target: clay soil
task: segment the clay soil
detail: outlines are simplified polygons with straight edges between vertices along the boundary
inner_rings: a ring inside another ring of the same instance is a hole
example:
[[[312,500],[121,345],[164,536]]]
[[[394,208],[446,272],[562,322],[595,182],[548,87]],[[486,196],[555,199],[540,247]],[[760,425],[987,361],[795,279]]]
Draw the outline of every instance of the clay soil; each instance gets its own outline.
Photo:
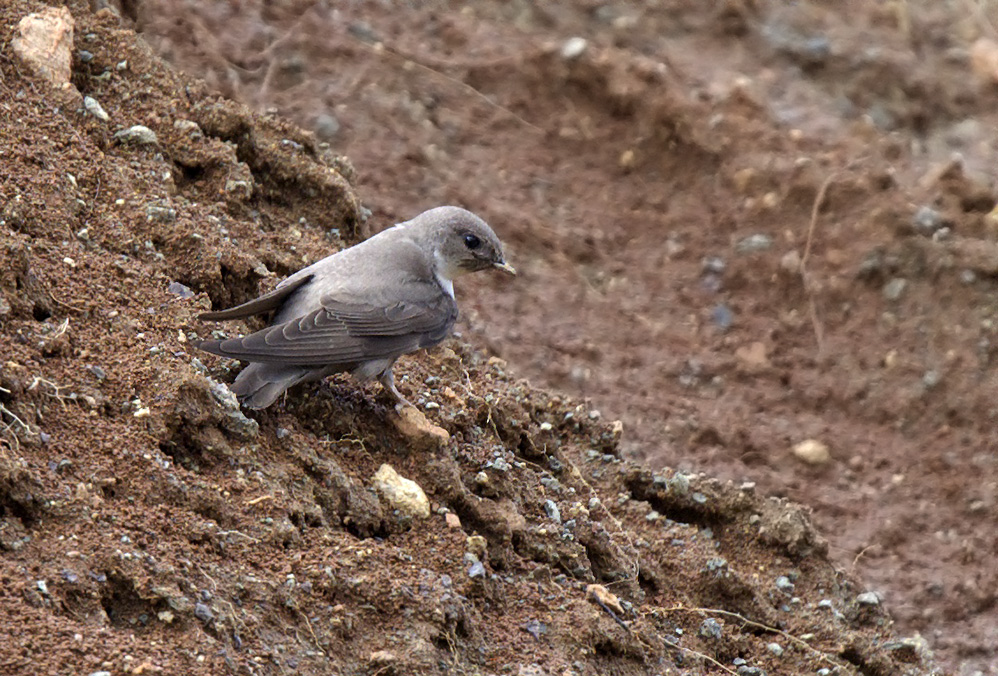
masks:
[[[75,19],[72,85],[104,106],[109,122],[90,115],[71,91],[53,92],[14,57],[8,43],[19,20],[45,3],[10,0],[0,7],[0,515],[0,665],[6,674],[93,673],[846,674],[998,673],[998,382],[996,378],[998,227],[994,170],[998,91],[972,67],[971,45],[996,34],[993,2],[798,2],[524,3],[126,2],[93,14],[88,3],[68,3]],[[271,409],[245,417],[223,395],[238,365],[196,352],[190,341],[215,331],[245,331],[259,324],[204,326],[197,313],[247,300],[305,264],[436,204],[464,205],[485,217],[508,244],[517,279],[480,275],[459,281],[460,334],[440,348],[399,363],[400,388],[449,439],[403,423],[376,386],[345,378],[296,390]],[[371,476],[385,462],[424,487],[434,512],[428,519],[403,518],[371,490]],[[154,145],[122,143],[113,133],[139,123],[157,132]],[[828,446],[827,460],[806,464],[791,449],[809,438]]]

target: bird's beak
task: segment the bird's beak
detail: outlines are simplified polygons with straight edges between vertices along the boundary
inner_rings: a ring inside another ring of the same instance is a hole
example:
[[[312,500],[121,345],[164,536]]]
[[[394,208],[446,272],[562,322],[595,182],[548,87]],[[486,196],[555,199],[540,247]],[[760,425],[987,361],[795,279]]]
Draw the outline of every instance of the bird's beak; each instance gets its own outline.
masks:
[[[506,273],[512,276],[516,276],[516,270],[510,265],[504,261],[493,262],[493,267]]]

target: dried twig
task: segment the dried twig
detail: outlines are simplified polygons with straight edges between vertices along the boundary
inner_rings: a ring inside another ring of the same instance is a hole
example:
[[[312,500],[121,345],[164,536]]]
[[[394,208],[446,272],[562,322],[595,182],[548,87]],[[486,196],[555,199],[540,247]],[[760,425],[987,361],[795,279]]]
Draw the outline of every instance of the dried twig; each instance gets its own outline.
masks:
[[[813,240],[815,230],[819,212],[831,183],[837,177],[837,173],[833,173],[826,178],[820,187],[813,202],[810,220],[804,252],[798,268],[802,278],[806,270],[806,265],[810,256]]]
[[[64,411],[67,407],[66,400],[72,401],[76,399],[75,393],[70,393],[70,397],[62,393],[62,390],[68,389],[64,386],[61,386],[51,381],[36,375],[30,384],[26,389],[29,391],[35,390],[39,384],[44,384],[53,389],[53,393],[45,392],[44,395],[57,399],[63,407]]]
[[[806,266],[810,256],[820,208],[824,201],[832,181],[837,177],[837,173],[831,173],[819,188],[813,204],[804,252],[799,265],[798,270],[805,292],[808,296],[809,302],[809,312],[816,340],[819,355],[824,352],[824,336],[823,327],[818,316],[813,290],[808,278]]]
[[[232,535],[241,537],[258,544],[261,542],[259,539],[253,537],[236,530],[226,530],[222,531],[217,531],[216,535],[227,537],[227,536]]]
[[[806,641],[781,629],[751,620],[736,612],[713,608],[675,606],[667,608],[655,606],[643,614],[655,615],[661,612],[678,612],[711,614],[734,618],[748,626],[770,633],[782,636],[807,652],[812,653],[822,660],[832,665],[843,668],[847,666],[845,662],[841,662],[830,656],[825,652],[814,647]]]

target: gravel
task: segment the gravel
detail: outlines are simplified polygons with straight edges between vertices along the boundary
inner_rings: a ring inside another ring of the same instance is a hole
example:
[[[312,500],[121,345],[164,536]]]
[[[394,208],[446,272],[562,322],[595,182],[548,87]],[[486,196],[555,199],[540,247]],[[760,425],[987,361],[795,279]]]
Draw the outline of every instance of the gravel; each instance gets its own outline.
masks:
[[[713,639],[717,640],[721,638],[723,633],[721,624],[716,620],[712,618],[707,618],[701,625],[697,633],[703,638]]]

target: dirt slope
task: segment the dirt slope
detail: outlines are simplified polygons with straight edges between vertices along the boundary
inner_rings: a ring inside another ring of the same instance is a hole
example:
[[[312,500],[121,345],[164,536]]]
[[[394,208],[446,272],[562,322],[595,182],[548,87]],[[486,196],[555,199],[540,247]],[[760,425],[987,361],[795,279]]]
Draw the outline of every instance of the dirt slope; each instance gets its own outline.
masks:
[[[952,2],[754,2],[391,3],[200,3],[196,8],[145,0],[130,15],[159,53],[261,112],[271,106],[320,134],[355,163],[362,197],[380,227],[436,203],[458,202],[484,214],[511,243],[522,276],[515,285],[479,278],[461,286],[466,338],[504,357],[532,382],[584,397],[608,416],[624,420],[624,452],[649,464],[756,482],[761,491],[811,505],[835,561],[881,593],[907,633],[922,632],[944,662],[958,673],[993,672],[998,660],[998,575],[992,561],[998,544],[995,410],[996,139],[998,92],[986,67],[998,35],[998,8],[992,0]],[[831,460],[815,468],[795,460],[790,449],[809,437],[828,444]]]
[[[826,544],[798,509],[755,488],[668,469],[656,474],[622,459],[621,427],[585,405],[516,380],[507,364],[459,340],[403,363],[401,389],[448,433],[446,441],[397,420],[375,386],[362,388],[344,378],[322,388],[306,388],[251,420],[238,411],[214,381],[230,379],[233,365],[199,355],[190,347],[200,310],[243,301],[300,266],[426,205],[399,196],[424,191],[425,200],[473,203],[475,191],[515,191],[494,176],[467,183],[473,157],[449,162],[448,148],[471,146],[500,175],[503,165],[485,156],[516,157],[534,173],[538,213],[557,209],[544,187],[557,162],[534,140],[531,155],[517,155],[497,137],[491,146],[463,143],[461,125],[430,100],[407,101],[374,89],[353,93],[410,113],[409,125],[455,145],[385,143],[371,151],[393,153],[379,180],[398,182],[366,227],[352,164],[281,118],[256,114],[169,70],[108,10],[91,16],[83,3],[69,4],[76,20],[72,84],[108,112],[106,123],[32,75],[5,48],[0,56],[3,176],[0,186],[0,575],[0,603],[8,630],[0,640],[0,666],[12,673],[511,673],[914,673],[933,671],[923,641],[897,638],[883,604],[830,562]],[[567,109],[564,128],[545,137],[563,152],[576,150],[576,191],[605,200],[603,215],[619,212],[618,198],[599,188],[606,161],[631,181],[650,171],[680,191],[698,176],[726,171],[724,119],[779,149],[791,142],[758,123],[759,106],[736,92],[725,102],[726,118],[710,124],[701,105],[650,60],[595,55],[568,65],[556,49],[533,51],[519,105],[557,81],[582,106],[597,88],[599,109]],[[607,306],[584,303],[592,294],[640,318],[620,280],[644,235],[662,251],[660,229],[615,235],[566,226],[594,218],[568,213],[551,222],[509,199],[522,218],[482,209],[523,258],[524,283],[477,282],[464,335],[525,365],[548,354],[557,340],[577,360],[603,360],[599,342],[578,334],[583,322],[551,309],[567,303],[554,289],[576,288],[576,304],[595,317]],[[385,462],[424,488],[434,510],[428,519],[403,518],[372,490],[371,476]],[[710,447],[769,442],[738,428],[701,425],[689,408],[688,426],[666,440]],[[768,185],[802,172],[785,197],[802,209],[816,199],[824,178],[779,163],[767,172],[739,176]],[[459,87],[473,115],[492,114],[484,128],[536,135],[509,103],[501,110]],[[675,224],[703,213],[703,200],[632,203],[631,212]],[[847,172],[825,192],[836,207],[890,184]],[[759,289],[752,256],[726,268],[723,288]],[[708,328],[725,313],[712,312],[691,323],[713,349],[733,348],[730,337]],[[20,18],[44,4],[12,1],[0,9],[5,45]],[[718,373],[692,367],[687,385],[720,402]],[[139,123],[157,133],[155,144],[126,143],[114,134]],[[542,344],[518,320],[529,313],[551,318]],[[678,268],[698,279],[702,265],[676,239]],[[498,66],[484,56],[467,77],[480,87]],[[647,382],[635,381],[635,412],[657,398]],[[642,131],[614,149],[595,142],[627,129]],[[379,58],[376,48],[361,40],[341,56]],[[642,365],[640,333],[619,377]],[[779,363],[741,377],[780,380]],[[662,278],[660,291],[684,297],[676,276]],[[544,286],[582,272],[583,287]],[[731,243],[733,221],[705,238]],[[656,429],[635,424],[636,439],[653,440]],[[803,345],[811,326],[787,329]],[[662,94],[647,106],[643,92],[652,85]],[[617,125],[591,126],[598,111]],[[800,282],[783,280],[782,294],[791,294]]]

